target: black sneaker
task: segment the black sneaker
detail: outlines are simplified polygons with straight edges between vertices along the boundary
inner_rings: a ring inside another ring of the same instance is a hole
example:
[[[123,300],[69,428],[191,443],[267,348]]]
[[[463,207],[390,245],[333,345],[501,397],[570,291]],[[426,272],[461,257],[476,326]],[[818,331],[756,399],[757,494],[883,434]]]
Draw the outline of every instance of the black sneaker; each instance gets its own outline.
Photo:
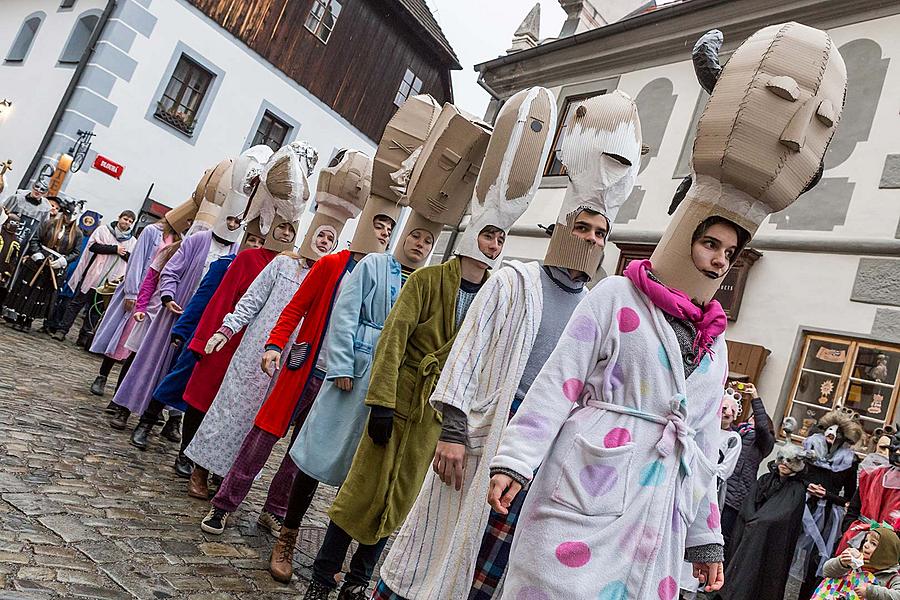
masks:
[[[201,522],[201,529],[205,532],[216,535],[221,535],[224,531],[229,513],[221,509],[214,507],[212,507],[208,514]]]
[[[307,588],[303,600],[328,600],[331,593],[332,589],[314,580],[311,580]]]
[[[344,584],[341,589],[337,600],[367,600],[369,597],[366,586],[360,585],[350,585]]]

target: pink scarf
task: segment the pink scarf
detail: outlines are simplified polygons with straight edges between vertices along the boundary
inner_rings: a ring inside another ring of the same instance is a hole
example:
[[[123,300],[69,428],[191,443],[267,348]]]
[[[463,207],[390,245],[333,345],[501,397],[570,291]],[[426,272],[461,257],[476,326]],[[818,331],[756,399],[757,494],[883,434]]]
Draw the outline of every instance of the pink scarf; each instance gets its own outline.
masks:
[[[653,304],[666,313],[676,318],[689,321],[694,324],[697,332],[693,348],[697,353],[696,363],[700,362],[706,353],[711,353],[710,348],[715,338],[726,330],[727,318],[718,300],[712,300],[703,307],[698,306],[682,291],[668,287],[651,279],[648,273],[652,268],[650,260],[632,260],[623,273],[630,281],[650,299]]]

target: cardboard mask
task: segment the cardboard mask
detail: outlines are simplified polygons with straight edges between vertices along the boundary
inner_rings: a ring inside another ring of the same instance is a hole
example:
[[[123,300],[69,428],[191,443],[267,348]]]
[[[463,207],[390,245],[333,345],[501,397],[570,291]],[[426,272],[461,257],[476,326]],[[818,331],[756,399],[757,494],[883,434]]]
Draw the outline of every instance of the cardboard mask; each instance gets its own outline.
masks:
[[[479,234],[487,226],[497,227],[507,232],[525,211],[537,192],[552,143],[552,127],[556,122],[556,97],[548,90],[538,86],[514,94],[503,106],[497,117],[475,188],[472,206],[472,217],[456,249],[456,254],[473,258],[493,268],[500,264],[500,255],[492,259],[482,253],[478,245]]]
[[[258,226],[257,232],[252,234],[248,229],[249,224],[246,217],[249,212],[250,201],[259,183],[261,174],[264,167],[273,154],[272,149],[265,145],[257,145],[248,149],[235,160],[232,170],[231,187],[230,194],[245,198],[243,210],[239,216],[241,220],[243,236],[239,250],[247,249],[247,243],[249,235],[258,235]]]
[[[354,150],[340,150],[328,167],[322,169],[319,174],[315,199],[316,205],[316,212],[299,251],[302,257],[315,260],[334,250],[346,221],[359,215],[370,195],[372,160],[364,153]],[[330,247],[323,253],[317,246],[318,238],[323,235],[330,235],[332,240]]]
[[[224,159],[215,166],[205,172],[194,193],[195,197],[199,197],[199,208],[194,219],[195,224],[205,224],[207,229],[213,228],[222,218],[222,208],[227,198],[230,185],[233,159]]]
[[[408,205],[427,219],[441,224],[454,225],[459,223],[470,201],[491,135],[491,127],[476,118],[461,112],[454,105],[447,103],[443,108],[437,122],[425,143],[412,171],[407,190]]]
[[[565,124],[566,132],[559,153],[559,158],[566,167],[569,183],[552,235],[544,263],[550,266],[581,271],[593,279],[598,272],[603,255],[603,247],[572,235],[575,221],[581,211],[588,210],[604,215],[609,226],[613,222],[619,209],[630,195],[639,170],[642,145],[641,125],[635,102],[626,93],[616,90],[611,93],[586,99],[571,111]]]
[[[246,217],[248,232],[265,238],[264,248],[279,252],[290,250],[295,246],[301,216],[309,195],[308,177],[317,159],[317,152],[305,142],[293,142],[276,151],[262,169],[258,186],[255,192]],[[294,231],[287,242],[279,239],[274,236],[289,225]]]
[[[696,268],[691,257],[692,236],[700,224],[710,217],[722,217],[734,223],[752,236],[769,214],[783,210],[808,189],[819,173],[824,155],[837,127],[843,108],[846,84],[846,69],[838,50],[826,32],[793,22],[765,27],[749,38],[735,51],[719,75],[698,126],[692,157],[692,184],[651,258],[654,273],[666,285],[683,291],[700,303],[709,303],[724,278],[711,279]]]

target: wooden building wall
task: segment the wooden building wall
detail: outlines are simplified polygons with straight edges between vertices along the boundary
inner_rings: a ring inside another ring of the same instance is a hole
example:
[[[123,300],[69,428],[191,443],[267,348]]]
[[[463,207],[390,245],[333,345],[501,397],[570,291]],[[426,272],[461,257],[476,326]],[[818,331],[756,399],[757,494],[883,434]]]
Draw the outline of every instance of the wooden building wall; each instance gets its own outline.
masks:
[[[413,31],[409,30],[392,10],[388,0],[342,0],[342,9],[328,43],[324,44],[303,26],[314,0],[190,0],[192,4],[283,72],[307,89],[377,143],[396,108],[393,101],[405,71],[409,67],[423,82],[421,93],[429,93],[441,103],[450,99],[449,70]]]

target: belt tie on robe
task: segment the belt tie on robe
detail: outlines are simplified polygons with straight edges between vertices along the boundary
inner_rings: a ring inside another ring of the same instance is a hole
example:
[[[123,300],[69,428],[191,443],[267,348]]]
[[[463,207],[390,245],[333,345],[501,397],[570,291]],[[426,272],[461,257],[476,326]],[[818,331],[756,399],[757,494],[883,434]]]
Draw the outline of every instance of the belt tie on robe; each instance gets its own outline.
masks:
[[[686,424],[684,419],[686,406],[686,397],[679,393],[674,396],[670,402],[670,411],[664,416],[633,408],[592,399],[586,400],[584,404],[603,410],[628,415],[663,426],[662,434],[656,444],[656,448],[662,458],[670,456],[676,450],[676,444],[680,444],[682,449],[680,460],[681,466],[687,476],[691,476],[690,455],[694,447],[693,438],[697,431]]]
[[[425,407],[428,403],[433,390],[436,385],[441,373],[441,365],[435,353],[425,355],[418,363],[407,359],[404,364],[417,371],[417,385],[412,404],[409,419],[413,422],[421,422],[424,416]]]
[[[366,319],[361,319],[360,324],[376,330],[383,330],[383,323],[377,323],[373,321]]]

